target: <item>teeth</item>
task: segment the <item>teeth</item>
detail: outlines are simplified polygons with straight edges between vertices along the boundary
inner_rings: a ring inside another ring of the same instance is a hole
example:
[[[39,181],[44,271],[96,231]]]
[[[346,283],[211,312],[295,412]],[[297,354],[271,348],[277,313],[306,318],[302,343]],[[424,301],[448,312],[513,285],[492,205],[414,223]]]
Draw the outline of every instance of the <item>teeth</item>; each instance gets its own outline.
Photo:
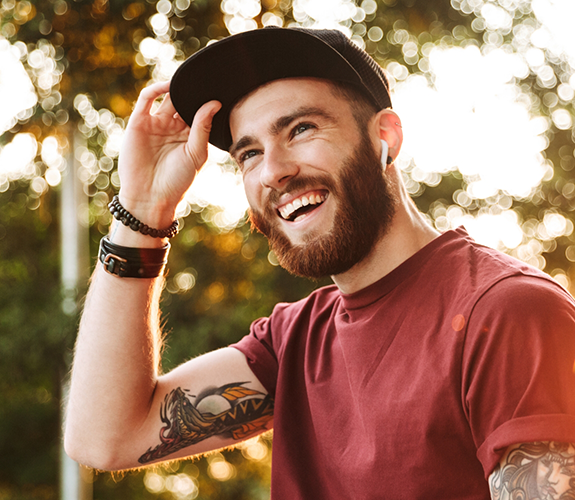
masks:
[[[315,195],[314,194],[307,196],[303,196],[294,200],[283,207],[279,211],[282,218],[287,219],[292,215],[295,211],[303,206],[320,204],[326,200],[327,195]],[[304,214],[298,217],[294,220],[300,220],[308,214]]]

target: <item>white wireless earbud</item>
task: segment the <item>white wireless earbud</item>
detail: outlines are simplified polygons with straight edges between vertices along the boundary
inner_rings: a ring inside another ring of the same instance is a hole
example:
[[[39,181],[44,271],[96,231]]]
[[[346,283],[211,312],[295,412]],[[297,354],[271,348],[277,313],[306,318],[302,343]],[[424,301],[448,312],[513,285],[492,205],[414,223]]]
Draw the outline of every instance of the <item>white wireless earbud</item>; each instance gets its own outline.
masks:
[[[388,144],[385,140],[381,139],[382,148],[381,159],[381,164],[384,165],[390,164],[394,161],[393,160],[389,155],[388,157],[389,148]]]

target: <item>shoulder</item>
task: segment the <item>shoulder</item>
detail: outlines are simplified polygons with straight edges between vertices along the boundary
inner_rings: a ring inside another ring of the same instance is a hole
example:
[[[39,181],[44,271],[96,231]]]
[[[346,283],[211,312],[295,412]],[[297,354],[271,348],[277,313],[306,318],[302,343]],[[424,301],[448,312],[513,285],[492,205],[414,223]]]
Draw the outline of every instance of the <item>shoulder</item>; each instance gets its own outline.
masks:
[[[335,285],[318,288],[305,298],[293,303],[277,303],[269,317],[262,317],[252,322],[251,331],[258,339],[266,339],[276,352],[293,334],[301,335],[318,321],[322,321],[322,317],[329,317],[340,300],[341,294]]]
[[[523,403],[547,401],[555,388],[558,392],[575,390],[575,379],[573,375],[573,361],[575,357],[575,306],[572,298],[563,288],[552,280],[530,276],[512,276],[496,283],[484,293],[477,302],[466,326],[463,354],[463,383],[469,390],[468,395],[469,399],[477,398],[479,394],[488,395],[491,402],[503,399],[517,403],[516,398],[522,399]]]
[[[495,281],[477,298],[470,312],[466,330],[466,348],[496,350],[500,353],[507,352],[516,354],[523,348],[523,356],[529,356],[528,351],[535,353],[561,351],[563,346],[569,350],[575,350],[575,303],[570,294],[551,278],[544,276],[514,274]]]
[[[529,272],[530,273],[520,272],[500,277],[489,284],[476,301],[471,316],[476,318],[481,317],[494,319],[501,317],[518,321],[532,320],[536,318],[546,319],[557,318],[562,315],[575,320],[575,303],[572,296],[556,282],[543,273]]]
[[[505,278],[493,284],[477,301],[466,326],[463,355],[464,377],[468,384],[472,384],[471,380],[482,380],[480,387],[511,388],[520,395],[532,383],[532,388],[539,387],[544,394],[552,380],[568,379],[568,386],[572,388],[573,362],[575,355],[575,306],[572,297],[558,284],[549,278],[517,275]],[[535,376],[538,380],[537,387],[533,381]],[[557,383],[566,387],[565,382]]]
[[[463,228],[459,228],[443,235],[438,240],[436,251],[431,254],[426,261],[426,278],[431,277],[435,283],[443,284],[451,290],[453,299],[458,302],[460,306],[467,305],[465,314],[478,303],[484,303],[500,293],[504,294],[511,290],[520,292],[523,287],[537,289],[540,283],[544,288],[548,287],[560,289],[559,285],[543,272],[529,265],[499,251],[476,242],[469,236]]]
[[[575,357],[575,308],[572,297],[559,285],[549,278],[536,276],[514,275],[496,282],[479,298],[466,326],[462,365],[462,385],[465,410],[475,437],[478,453],[487,473],[491,472],[503,450],[510,444],[547,439],[572,439],[572,433],[562,434],[563,430],[572,426],[575,412],[573,365]]]

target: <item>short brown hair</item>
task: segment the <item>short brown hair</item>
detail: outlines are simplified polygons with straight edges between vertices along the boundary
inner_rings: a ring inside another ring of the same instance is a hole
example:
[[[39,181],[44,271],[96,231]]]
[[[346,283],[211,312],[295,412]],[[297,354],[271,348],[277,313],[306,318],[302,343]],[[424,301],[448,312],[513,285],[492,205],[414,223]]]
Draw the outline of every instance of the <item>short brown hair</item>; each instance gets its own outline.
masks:
[[[343,82],[334,81],[330,81],[333,92],[336,96],[347,100],[350,105],[352,113],[360,130],[364,129],[367,125],[369,121],[379,110],[375,103],[358,88],[351,84]]]

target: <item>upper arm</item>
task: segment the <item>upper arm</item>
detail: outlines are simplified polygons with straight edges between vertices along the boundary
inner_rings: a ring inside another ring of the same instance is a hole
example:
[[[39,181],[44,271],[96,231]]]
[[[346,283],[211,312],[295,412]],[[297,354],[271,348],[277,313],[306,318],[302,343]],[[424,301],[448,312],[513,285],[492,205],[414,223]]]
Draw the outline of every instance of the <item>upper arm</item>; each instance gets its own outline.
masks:
[[[530,500],[544,500],[575,499],[575,444],[556,442],[533,442],[513,445],[506,450],[497,466],[489,477],[489,485],[492,499],[497,500],[519,499]]]
[[[240,441],[271,428],[273,416],[273,401],[249,367],[244,354],[232,347],[228,347],[194,358],[158,379],[148,415],[142,426],[126,437],[125,455],[120,462],[120,468],[135,467],[158,461],[180,458],[236,444]]]
[[[480,460],[487,475],[500,459],[500,451],[515,443],[553,439],[566,442],[575,442],[575,378],[573,372],[573,361],[575,357],[575,310],[572,302],[559,287],[538,278],[505,280],[482,298],[469,320],[463,364],[463,402]]]

